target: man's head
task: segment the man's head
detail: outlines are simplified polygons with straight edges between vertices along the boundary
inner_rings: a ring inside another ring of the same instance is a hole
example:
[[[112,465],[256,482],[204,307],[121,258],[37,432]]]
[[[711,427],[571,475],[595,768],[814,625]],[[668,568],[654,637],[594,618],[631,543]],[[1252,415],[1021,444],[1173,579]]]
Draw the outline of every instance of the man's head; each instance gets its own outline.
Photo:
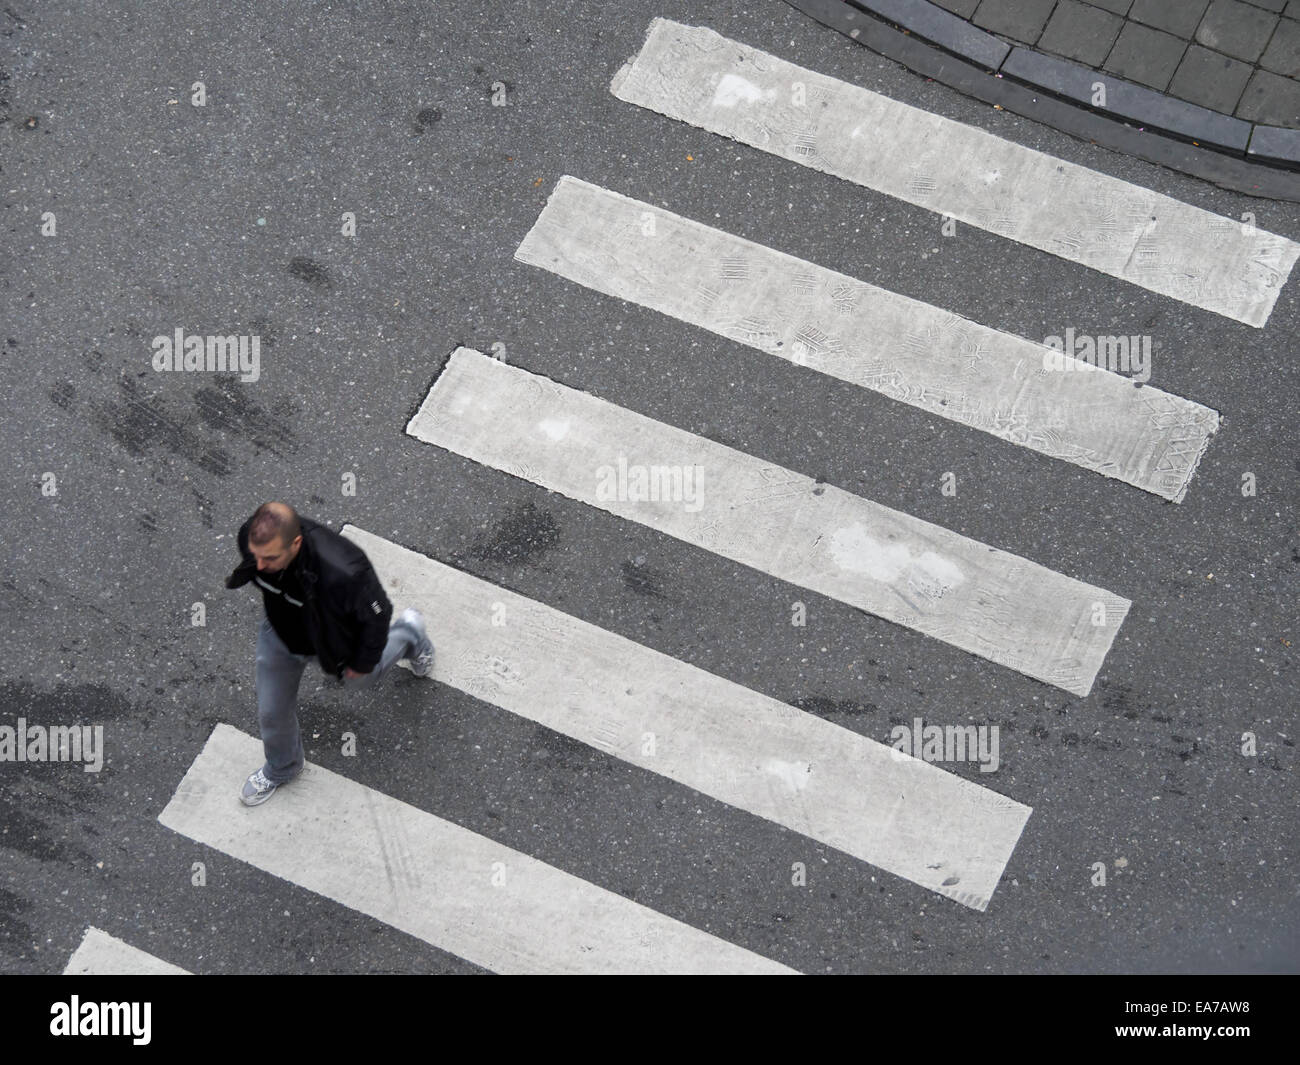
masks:
[[[281,502],[268,502],[260,506],[251,518],[248,533],[249,548],[256,560],[259,572],[277,573],[282,571],[297,557],[302,541],[299,519],[294,509]]]

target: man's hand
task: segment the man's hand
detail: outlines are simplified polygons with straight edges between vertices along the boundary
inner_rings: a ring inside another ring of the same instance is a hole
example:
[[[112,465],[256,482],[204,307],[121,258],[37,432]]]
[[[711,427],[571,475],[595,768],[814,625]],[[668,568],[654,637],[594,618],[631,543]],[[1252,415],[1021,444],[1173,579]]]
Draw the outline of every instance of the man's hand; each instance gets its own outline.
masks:
[[[360,673],[353,670],[349,667],[345,667],[344,674],[346,678],[354,678],[368,676],[370,672]]]

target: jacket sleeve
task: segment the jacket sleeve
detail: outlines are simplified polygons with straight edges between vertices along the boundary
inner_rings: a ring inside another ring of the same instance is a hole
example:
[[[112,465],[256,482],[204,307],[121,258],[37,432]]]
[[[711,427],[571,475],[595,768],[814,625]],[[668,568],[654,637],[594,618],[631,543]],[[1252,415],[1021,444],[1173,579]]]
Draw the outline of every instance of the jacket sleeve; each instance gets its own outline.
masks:
[[[377,666],[387,642],[388,631],[392,614],[392,606],[373,568],[367,561],[364,569],[357,577],[354,583],[352,613],[358,624],[359,634],[358,645],[348,666],[358,673],[369,673]]]
[[[226,589],[232,589],[240,587],[253,579],[256,573],[256,560],[249,549],[247,540],[249,521],[246,521],[241,527],[238,534],[237,545],[242,557],[242,561],[225,581]]]

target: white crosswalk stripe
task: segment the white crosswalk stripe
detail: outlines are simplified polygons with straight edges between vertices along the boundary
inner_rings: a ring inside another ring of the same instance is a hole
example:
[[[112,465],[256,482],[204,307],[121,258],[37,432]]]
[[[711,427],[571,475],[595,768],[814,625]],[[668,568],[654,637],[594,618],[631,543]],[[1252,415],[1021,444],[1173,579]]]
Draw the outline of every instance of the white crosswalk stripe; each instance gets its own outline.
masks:
[[[406,430],[415,437],[601,509],[638,522],[801,587],[814,590],[1079,695],[1087,694],[1130,604],[1127,599],[926,522],[462,347],[456,350]]]
[[[225,724],[217,726],[158,819],[164,826],[290,882],[366,914],[469,961],[500,973],[781,973],[793,970],[309,762],[298,779],[276,792],[271,806],[246,808],[235,795],[244,776],[264,758],[261,742]]]
[[[611,89],[622,100],[926,208],[1184,302],[1260,328],[1266,322],[1300,252],[1300,244],[1055,157],[785,61],[705,29],[658,18],[652,22],[643,48],[613,78]]]
[[[343,532],[366,552],[392,598],[423,609],[437,652],[436,679],[632,763],[827,844],[977,910],[984,911],[1030,813],[1029,807],[836,725],[349,525]]]
[[[1041,344],[980,325],[942,309],[863,282],[566,175],[560,180],[543,212],[516,252],[516,258],[608,295],[635,302],[767,352],[1039,452],[1118,479],[1171,500],[1181,501],[1219,419],[1215,410],[1067,357]]]
[[[158,958],[93,926],[88,927],[82,941],[72,955],[63,971],[63,975],[191,975],[187,970]]]

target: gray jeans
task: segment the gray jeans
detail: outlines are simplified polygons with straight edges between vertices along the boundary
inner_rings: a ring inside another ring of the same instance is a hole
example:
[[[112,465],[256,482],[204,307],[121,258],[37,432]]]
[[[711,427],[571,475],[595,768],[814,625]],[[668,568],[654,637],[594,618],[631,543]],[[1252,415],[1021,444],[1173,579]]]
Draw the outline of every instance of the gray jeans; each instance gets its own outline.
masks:
[[[256,660],[256,684],[259,726],[266,759],[262,771],[269,780],[278,784],[288,783],[302,771],[305,758],[297,714],[297,694],[304,668],[316,656],[291,653],[267,619],[263,618],[258,634]],[[372,687],[400,659],[409,657],[416,648],[416,633],[404,623],[394,622],[390,627],[386,645],[379,662],[368,675],[344,679],[344,688]]]

